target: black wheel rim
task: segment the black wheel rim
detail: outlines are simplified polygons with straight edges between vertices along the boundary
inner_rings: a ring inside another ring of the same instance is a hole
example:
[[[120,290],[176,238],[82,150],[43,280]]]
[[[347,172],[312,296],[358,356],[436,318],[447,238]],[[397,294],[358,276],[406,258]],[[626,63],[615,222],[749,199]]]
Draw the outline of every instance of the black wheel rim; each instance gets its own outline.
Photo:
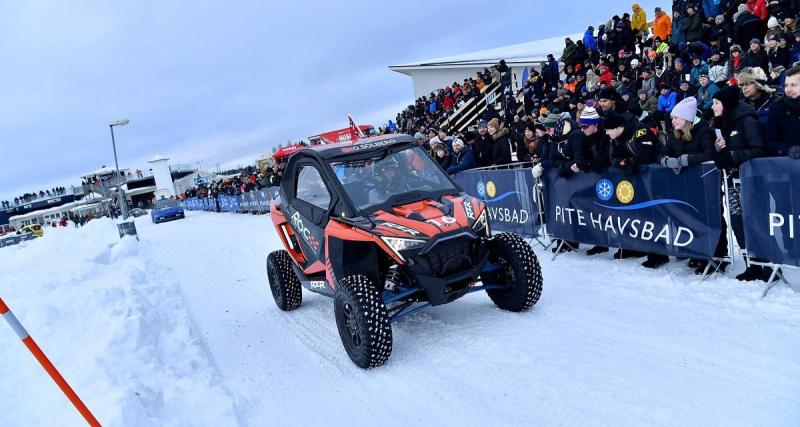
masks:
[[[345,326],[351,339],[352,344],[356,347],[360,347],[361,343],[361,339],[359,327],[353,308],[349,302],[345,302],[342,310],[345,322]]]
[[[274,264],[270,264],[269,273],[269,283],[272,294],[275,300],[280,303],[282,300],[282,295],[280,287],[278,284],[277,275]]]
[[[510,292],[513,290],[515,282],[515,277],[514,272],[509,262],[502,258],[499,258],[495,261],[503,266],[496,271],[497,275],[496,278],[498,279],[499,285],[504,285],[506,289],[501,290],[505,292]]]

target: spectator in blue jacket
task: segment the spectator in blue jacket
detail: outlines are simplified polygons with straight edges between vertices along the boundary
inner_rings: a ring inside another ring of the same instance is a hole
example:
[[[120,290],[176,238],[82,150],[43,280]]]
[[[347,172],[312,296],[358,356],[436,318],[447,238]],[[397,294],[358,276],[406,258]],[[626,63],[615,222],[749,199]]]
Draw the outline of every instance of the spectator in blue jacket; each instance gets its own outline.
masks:
[[[690,72],[690,81],[692,85],[697,86],[699,85],[699,77],[704,74],[708,76],[709,68],[706,62],[702,60],[698,55],[694,55],[692,59],[692,68]]]
[[[584,48],[588,50],[594,51],[598,51],[597,41],[594,36],[594,30],[593,26],[589,26],[587,30],[584,34],[583,39]]]
[[[673,91],[665,84],[661,86],[661,94],[658,100],[658,111],[664,111],[670,113],[677,103],[677,94]]]
[[[471,149],[465,146],[464,142],[460,139],[453,140],[453,147],[454,153],[451,162],[451,166],[445,171],[451,175],[461,171],[467,170],[476,167],[474,156]]]
[[[702,110],[711,109],[713,102],[713,96],[720,90],[715,83],[710,81],[708,74],[704,73],[699,76],[700,87],[697,92],[697,102],[698,108]]]
[[[702,0],[702,7],[704,14],[705,18],[715,18],[723,12],[721,8],[721,0]]]

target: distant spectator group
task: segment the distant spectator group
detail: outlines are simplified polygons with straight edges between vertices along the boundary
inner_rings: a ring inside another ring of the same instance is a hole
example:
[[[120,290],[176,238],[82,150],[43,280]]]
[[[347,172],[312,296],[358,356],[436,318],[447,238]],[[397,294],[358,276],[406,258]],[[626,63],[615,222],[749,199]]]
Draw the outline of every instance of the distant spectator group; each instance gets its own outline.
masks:
[[[40,200],[45,200],[54,197],[62,196],[66,194],[66,189],[63,187],[55,187],[45,190],[41,190],[37,192],[25,193],[13,199],[13,202],[6,200],[0,202],[0,206],[5,209],[7,209]]]

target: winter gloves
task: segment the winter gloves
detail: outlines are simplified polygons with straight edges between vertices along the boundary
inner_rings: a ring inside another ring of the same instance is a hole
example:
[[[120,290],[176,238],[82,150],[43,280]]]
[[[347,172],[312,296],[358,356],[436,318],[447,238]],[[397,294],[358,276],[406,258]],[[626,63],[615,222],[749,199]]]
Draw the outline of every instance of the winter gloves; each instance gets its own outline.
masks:
[[[684,154],[679,157],[679,162],[682,167],[688,167],[689,165],[689,154]]]
[[[663,157],[661,160],[661,166],[672,169],[675,174],[678,175],[683,167],[681,163],[681,159],[676,157]],[[688,158],[687,163],[688,165]]]
[[[534,177],[538,178],[542,176],[544,170],[540,162],[533,166],[532,172]]]
[[[789,148],[787,155],[791,158],[794,159],[800,159],[800,145],[796,145]]]

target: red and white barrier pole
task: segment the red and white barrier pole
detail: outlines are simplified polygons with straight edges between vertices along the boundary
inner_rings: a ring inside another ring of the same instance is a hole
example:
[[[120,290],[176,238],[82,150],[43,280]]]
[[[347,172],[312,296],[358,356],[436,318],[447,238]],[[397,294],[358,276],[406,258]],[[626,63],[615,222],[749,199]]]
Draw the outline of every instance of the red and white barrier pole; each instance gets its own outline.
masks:
[[[42,351],[1,298],[0,299],[0,314],[7,321],[10,326],[41,365],[84,418],[90,426],[100,426],[101,425],[69,385]]]

